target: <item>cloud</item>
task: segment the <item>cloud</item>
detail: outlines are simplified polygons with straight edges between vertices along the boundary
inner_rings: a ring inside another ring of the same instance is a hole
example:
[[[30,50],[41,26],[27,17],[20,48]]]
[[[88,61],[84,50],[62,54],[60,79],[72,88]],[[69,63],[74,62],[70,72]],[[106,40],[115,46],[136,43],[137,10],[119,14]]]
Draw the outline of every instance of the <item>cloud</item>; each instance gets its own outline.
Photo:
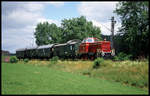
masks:
[[[50,23],[54,23],[60,25],[59,21],[55,20],[47,19],[42,15],[42,11],[44,10],[45,6],[50,5],[45,3],[39,2],[2,2],[2,50],[7,50],[13,53],[15,53],[16,49],[20,48],[31,47],[33,43],[35,45],[35,39],[33,33],[34,35],[36,25],[40,22],[47,21]]]
[[[114,16],[118,26],[115,26],[115,35],[116,33],[116,32],[121,23],[119,22],[118,21],[119,17],[115,14],[113,12],[114,9],[115,11],[116,5],[118,2],[81,2],[78,6],[78,11],[80,15],[86,16],[86,17],[88,20],[93,22],[93,26],[94,25],[101,28],[102,34],[106,35],[110,35],[112,33],[110,32],[111,26],[111,20],[110,20],[112,16]]]
[[[82,3],[78,5],[78,10],[80,15],[84,15],[85,16],[89,19],[92,19],[97,20],[103,22],[104,22],[110,19],[112,15],[113,17],[115,14],[113,12],[114,8],[115,10],[116,4],[118,2],[80,2]]]
[[[47,2],[47,3],[52,5],[56,7],[60,7],[64,5],[64,2]]]
[[[93,20],[92,21],[93,25],[99,27],[101,29],[101,33],[104,35],[111,35],[112,34],[111,31],[111,22],[100,22]],[[117,34],[118,29],[121,25],[120,21],[119,23],[118,21],[115,25],[114,30],[114,34]]]
[[[54,20],[50,19],[40,18],[40,20],[39,18],[37,22],[41,22],[42,23],[47,21],[49,24],[54,23],[59,27],[61,26],[61,22],[57,21],[59,20]]]
[[[10,12],[20,10],[18,9],[31,12],[43,10],[44,9],[44,5],[40,3],[36,2],[2,2],[2,9],[3,13],[1,14],[7,14],[7,16]]]

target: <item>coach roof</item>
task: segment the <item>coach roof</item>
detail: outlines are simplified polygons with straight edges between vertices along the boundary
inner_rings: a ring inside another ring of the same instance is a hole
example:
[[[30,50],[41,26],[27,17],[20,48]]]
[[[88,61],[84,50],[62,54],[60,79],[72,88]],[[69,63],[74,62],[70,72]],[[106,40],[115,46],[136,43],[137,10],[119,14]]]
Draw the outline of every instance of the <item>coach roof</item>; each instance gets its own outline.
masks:
[[[50,45],[46,45],[38,46],[37,50],[38,49],[49,48],[50,48],[55,44],[48,44]]]

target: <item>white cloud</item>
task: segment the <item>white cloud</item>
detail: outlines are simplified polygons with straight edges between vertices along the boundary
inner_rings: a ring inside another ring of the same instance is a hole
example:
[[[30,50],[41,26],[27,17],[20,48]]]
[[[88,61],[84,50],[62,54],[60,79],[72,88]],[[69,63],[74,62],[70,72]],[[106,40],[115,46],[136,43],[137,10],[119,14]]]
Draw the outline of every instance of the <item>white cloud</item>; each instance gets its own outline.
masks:
[[[51,2],[49,3],[57,7],[60,7],[64,5],[64,2]]]
[[[62,23],[56,20],[48,19],[43,18],[39,18],[37,22],[41,22],[42,23],[47,21],[49,24],[54,23],[55,23],[59,28],[61,24]]]
[[[101,31],[102,34],[105,35],[111,35],[111,22],[98,22],[94,20],[90,20],[92,21],[94,26],[100,27]],[[121,25],[121,23],[117,22],[117,24],[115,24],[114,30],[114,34],[117,34],[118,29]]]
[[[59,1],[55,2],[49,1],[51,2],[43,2],[41,3],[48,4],[52,5],[56,7],[60,7],[64,5],[64,2],[57,2]]]
[[[114,8],[115,10],[116,4],[118,2],[80,2],[82,3],[78,5],[78,10],[80,14],[80,15],[84,15],[85,16],[89,19],[92,20],[90,19],[98,20],[102,22],[104,22],[110,19],[112,15],[113,17],[115,14],[113,12]]]
[[[80,2],[82,3],[78,5],[78,10],[80,15],[86,16],[86,17],[88,20],[93,22],[93,26],[94,25],[101,28],[102,34],[107,35],[111,35],[110,28],[111,30],[111,20],[110,20],[112,16],[114,16],[116,21],[117,21],[117,24],[115,24],[119,26],[118,26],[115,26],[115,33],[116,35],[116,31],[119,29],[117,28],[121,25],[120,24],[120,22],[118,22],[119,17],[115,14],[113,12],[114,9],[115,11],[116,5],[118,2]]]
[[[43,4],[36,2],[27,2],[23,4],[22,7],[23,7],[29,11],[33,11],[31,12],[35,11],[39,11],[44,9],[44,4]]]
[[[15,10],[17,11],[12,11],[14,12],[10,13],[10,15],[6,16],[6,20],[7,26],[10,28],[11,27],[15,28],[14,27],[16,28],[20,26],[21,27],[25,27],[25,26],[34,24],[34,22],[36,22],[38,18],[39,18],[43,17],[41,15],[37,13],[29,12],[22,10]]]
[[[6,29],[2,35],[2,49],[5,49],[10,51],[11,52],[15,53],[16,49],[20,48],[24,48],[28,46],[32,46],[31,45],[33,42],[33,28],[31,26],[27,26],[24,28],[19,28],[15,29],[15,28]]]
[[[50,23],[54,23],[60,25],[59,21],[48,19],[44,18],[44,17],[42,14],[43,9],[44,9],[47,4],[45,4],[41,2],[40,3],[38,2],[2,2],[2,50],[7,50],[13,53],[15,53],[16,49],[20,48],[31,47],[33,43],[35,45],[34,31],[37,24],[38,23],[43,21],[47,21]]]

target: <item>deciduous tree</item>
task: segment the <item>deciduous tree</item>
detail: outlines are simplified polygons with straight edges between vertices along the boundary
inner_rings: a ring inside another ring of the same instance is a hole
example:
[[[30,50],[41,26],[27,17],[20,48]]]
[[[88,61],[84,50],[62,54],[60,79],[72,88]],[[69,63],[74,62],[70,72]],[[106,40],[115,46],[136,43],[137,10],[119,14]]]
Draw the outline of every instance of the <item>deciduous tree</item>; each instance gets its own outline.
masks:
[[[131,54],[135,57],[144,55],[147,56],[148,54],[148,50],[149,50],[148,46],[149,42],[149,23],[148,25],[149,18],[148,14],[149,6],[148,8],[149,3],[145,1],[132,2],[130,1],[121,1],[117,6],[115,13],[121,17],[122,24],[120,32],[124,33],[123,34],[123,41],[128,44],[129,52]]]

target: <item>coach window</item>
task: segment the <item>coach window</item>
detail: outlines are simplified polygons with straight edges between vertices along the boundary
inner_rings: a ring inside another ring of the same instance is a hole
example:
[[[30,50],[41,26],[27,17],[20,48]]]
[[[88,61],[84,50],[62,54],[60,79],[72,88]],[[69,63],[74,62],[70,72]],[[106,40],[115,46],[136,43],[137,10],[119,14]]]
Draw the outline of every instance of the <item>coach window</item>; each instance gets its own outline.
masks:
[[[70,47],[70,50],[72,50],[72,44]]]

